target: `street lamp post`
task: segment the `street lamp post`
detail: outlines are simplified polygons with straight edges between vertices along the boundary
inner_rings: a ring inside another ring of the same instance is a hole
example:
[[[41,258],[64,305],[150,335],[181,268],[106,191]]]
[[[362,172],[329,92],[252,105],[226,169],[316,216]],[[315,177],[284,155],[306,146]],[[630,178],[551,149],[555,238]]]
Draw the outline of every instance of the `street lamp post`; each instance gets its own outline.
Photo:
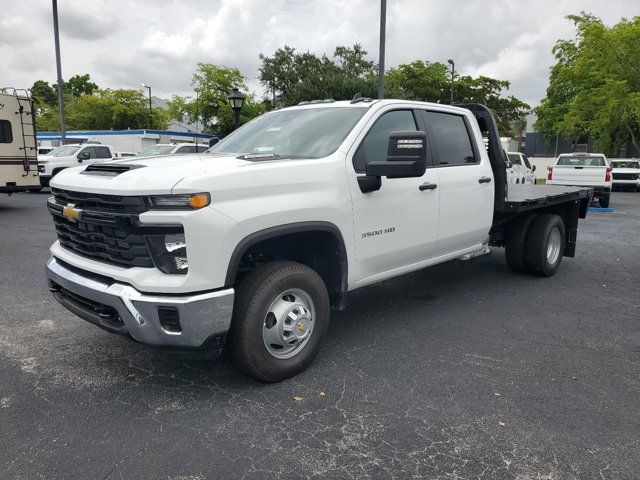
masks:
[[[240,110],[242,109],[245,99],[245,95],[242,94],[237,87],[234,87],[231,93],[228,97],[229,103],[233,111],[234,116],[234,120],[233,125],[234,130],[238,128],[240,123]]]
[[[455,65],[454,61],[452,59],[448,59],[447,61],[451,66],[451,76],[450,97],[450,104],[453,105],[454,91],[454,83]]]
[[[152,102],[151,91],[151,87],[147,85],[143,82],[141,82],[141,86],[144,88],[148,89],[149,104],[150,116],[150,125],[152,125]]]
[[[59,34],[58,17],[57,0],[52,0],[53,17],[54,37],[56,59],[57,79],[57,85],[59,108],[61,141],[61,145],[65,145],[66,137],[65,115],[64,108],[63,83],[61,69],[61,62],[60,47]]]
[[[384,77],[385,65],[386,31],[386,0],[381,0],[380,21],[379,57],[378,74],[378,99],[384,99]]]

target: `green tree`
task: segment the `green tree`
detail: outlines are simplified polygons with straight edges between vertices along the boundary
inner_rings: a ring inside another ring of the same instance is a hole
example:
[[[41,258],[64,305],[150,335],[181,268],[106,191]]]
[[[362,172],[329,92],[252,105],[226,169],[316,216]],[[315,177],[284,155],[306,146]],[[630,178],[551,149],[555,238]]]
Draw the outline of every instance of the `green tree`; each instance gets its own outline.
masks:
[[[276,104],[283,106],[294,105],[302,101],[330,98],[337,100],[351,99],[357,91],[366,96],[375,96],[376,90],[377,71],[375,63],[366,59],[367,53],[358,43],[351,47],[337,46],[331,59],[324,55],[319,57],[309,52],[297,53],[295,49],[288,46],[279,49],[270,57],[260,53],[261,65],[259,69],[259,79],[271,98],[276,97]]]
[[[66,126],[68,130],[82,130],[86,129],[105,130],[134,129],[167,129],[169,121],[169,113],[163,109],[157,108],[149,110],[146,98],[142,92],[134,90],[118,89],[107,89],[103,90],[97,90],[94,94],[75,96],[66,92],[65,99]],[[54,105],[37,112],[36,124],[39,131],[59,131],[60,127],[58,106]]]
[[[52,106],[57,104],[57,93],[53,87],[48,83],[42,80],[36,80],[31,88],[31,93],[32,97],[38,108],[44,108],[47,106]]]
[[[90,81],[90,74],[85,74],[83,75],[76,75],[70,78],[67,82],[63,82],[63,91],[64,91],[78,97],[82,95],[90,95],[98,90],[98,85]]]
[[[442,63],[417,60],[411,63],[402,65],[387,72],[385,76],[385,93],[387,97],[404,99],[426,101],[438,103],[449,103],[451,79],[449,67]],[[504,96],[504,91],[510,87],[510,82],[483,76],[475,78],[473,76],[454,76],[454,100],[455,104],[476,103],[484,104],[494,112],[499,130],[503,132],[510,132],[512,122],[520,118],[530,110],[530,106],[516,98],[512,96]]]
[[[538,117],[535,127],[539,131],[575,138],[588,134],[592,136],[596,149],[608,155],[616,155],[628,139],[640,153],[640,53],[640,16],[630,20],[624,19],[612,27],[605,26],[601,20],[583,11],[580,15],[573,15],[566,17],[575,24],[577,32],[575,40],[558,40],[553,50],[557,63],[551,68],[549,85],[546,96],[536,110]]]
[[[522,142],[522,134],[526,128],[527,120],[525,116],[523,116],[516,119],[511,122],[511,132],[510,130],[511,137],[517,140],[517,150],[521,152]]]
[[[168,102],[170,116],[179,121],[186,121],[193,124],[198,123],[202,125],[203,131],[214,134],[226,134],[233,130],[233,114],[227,98],[233,88],[237,87],[247,95],[241,113],[241,122],[242,124],[267,110],[263,104],[255,101],[253,95],[246,93],[248,89],[245,78],[239,70],[211,64],[199,63],[198,68],[193,77],[192,84],[197,95],[195,98],[175,96]]]

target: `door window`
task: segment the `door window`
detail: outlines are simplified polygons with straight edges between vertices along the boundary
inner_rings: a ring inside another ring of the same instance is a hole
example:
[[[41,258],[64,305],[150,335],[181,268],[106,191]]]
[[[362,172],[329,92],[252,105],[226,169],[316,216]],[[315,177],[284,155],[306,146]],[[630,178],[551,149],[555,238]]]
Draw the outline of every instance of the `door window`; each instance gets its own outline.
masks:
[[[387,161],[388,142],[390,134],[397,131],[418,131],[412,110],[395,110],[384,114],[378,118],[367,134],[354,156],[354,167],[357,172],[364,172],[368,163],[372,161]]]
[[[86,156],[87,152],[89,154],[88,158],[92,159],[97,157],[96,156],[95,147],[85,147],[85,148],[81,150],[78,154],[78,158],[82,158]]]
[[[197,146],[197,152],[200,153],[204,152],[209,148],[206,146]]]
[[[428,111],[425,115],[427,123],[434,137],[434,142],[437,146],[437,150],[439,155],[438,166],[454,166],[475,164],[479,163],[473,147],[467,127],[463,117],[458,115],[452,114]]]
[[[0,120],[0,143],[12,143],[13,139],[11,123],[6,120]]]
[[[184,146],[179,148],[178,148],[175,153],[177,154],[184,153],[193,153],[190,146]]]
[[[108,147],[107,147],[101,146],[103,147],[93,147],[95,150],[96,154],[96,158],[112,158],[111,152],[110,151]]]

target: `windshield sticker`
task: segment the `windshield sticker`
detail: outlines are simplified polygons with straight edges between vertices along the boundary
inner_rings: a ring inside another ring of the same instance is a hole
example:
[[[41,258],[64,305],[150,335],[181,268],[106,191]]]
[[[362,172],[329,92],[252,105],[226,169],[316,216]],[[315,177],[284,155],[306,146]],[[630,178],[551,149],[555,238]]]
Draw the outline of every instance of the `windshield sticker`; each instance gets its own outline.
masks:
[[[277,132],[281,130],[282,128],[282,126],[278,126],[276,127],[271,127],[266,130],[266,131],[271,132]]]
[[[279,155],[271,153],[251,153],[253,154],[247,154],[236,157],[239,159],[248,160],[260,159],[271,158],[279,158]]]

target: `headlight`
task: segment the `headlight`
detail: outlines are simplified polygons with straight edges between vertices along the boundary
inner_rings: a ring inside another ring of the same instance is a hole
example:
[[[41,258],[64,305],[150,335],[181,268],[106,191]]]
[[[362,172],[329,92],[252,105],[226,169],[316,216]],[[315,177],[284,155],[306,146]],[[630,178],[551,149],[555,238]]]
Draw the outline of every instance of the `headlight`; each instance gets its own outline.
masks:
[[[188,271],[188,266],[185,237],[184,233],[173,233],[162,235],[149,235],[145,236],[154,263],[158,269],[165,273],[174,274],[186,274]]]
[[[209,193],[198,193],[194,194],[162,195],[147,197],[148,206],[152,209],[198,209],[203,208],[209,205],[211,200]]]

